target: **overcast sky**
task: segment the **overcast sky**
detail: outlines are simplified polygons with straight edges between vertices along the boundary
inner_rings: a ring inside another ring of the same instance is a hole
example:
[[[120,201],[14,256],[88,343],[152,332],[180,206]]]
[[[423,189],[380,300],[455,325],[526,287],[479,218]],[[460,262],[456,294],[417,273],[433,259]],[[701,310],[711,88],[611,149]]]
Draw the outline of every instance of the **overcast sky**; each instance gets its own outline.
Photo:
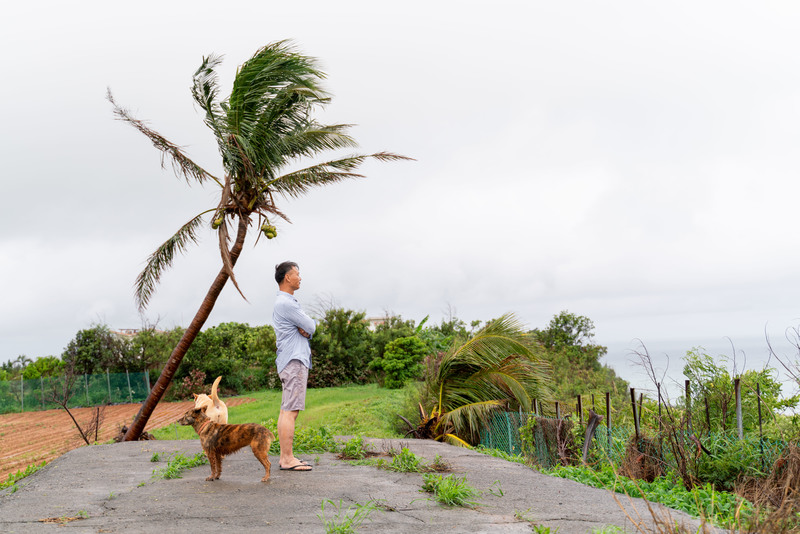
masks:
[[[564,308],[594,320],[597,342],[613,348],[608,361],[625,377],[631,376],[625,355],[641,341],[654,352],[727,342],[763,352],[765,331],[778,341],[800,321],[799,179],[800,111],[800,6],[795,2],[416,2],[324,1],[289,2],[193,1],[123,3],[17,2],[5,7],[0,24],[0,47],[5,51],[0,98],[0,157],[4,222],[0,228],[0,360],[59,354],[78,330],[102,322],[113,328],[136,328],[142,324],[133,299],[133,281],[150,253],[190,218],[217,203],[217,188],[190,186],[160,166],[160,155],[139,132],[114,119],[104,93],[110,87],[119,103],[176,143],[207,169],[222,174],[215,142],[190,96],[191,77],[205,54],[224,54],[220,76],[227,95],[237,67],[266,43],[289,38],[303,53],[318,58],[334,101],[318,115],[321,121],[352,123],[363,152],[387,150],[413,157],[417,161],[365,165],[366,179],[329,187],[281,205],[294,224],[278,223],[278,239],[247,244],[235,271],[248,303],[227,286],[208,322],[270,323],[274,295],[273,266],[286,258],[299,262],[304,282],[298,296],[307,308],[320,300],[375,315],[392,312],[417,321],[428,315],[437,322],[451,310],[467,321],[513,312],[530,327],[542,327]],[[143,319],[166,327],[187,326],[220,266],[215,236],[209,227],[201,243],[175,262]],[[679,377],[680,354],[672,354],[671,374]]]

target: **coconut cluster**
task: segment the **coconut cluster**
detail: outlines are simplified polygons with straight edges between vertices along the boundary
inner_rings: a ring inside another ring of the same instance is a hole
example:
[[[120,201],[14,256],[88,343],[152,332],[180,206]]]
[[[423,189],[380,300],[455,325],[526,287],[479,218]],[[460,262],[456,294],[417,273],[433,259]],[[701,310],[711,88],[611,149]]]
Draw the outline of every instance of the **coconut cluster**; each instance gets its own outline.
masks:
[[[277,230],[275,226],[268,224],[270,223],[266,223],[261,226],[261,230],[268,239],[274,239],[277,235]]]

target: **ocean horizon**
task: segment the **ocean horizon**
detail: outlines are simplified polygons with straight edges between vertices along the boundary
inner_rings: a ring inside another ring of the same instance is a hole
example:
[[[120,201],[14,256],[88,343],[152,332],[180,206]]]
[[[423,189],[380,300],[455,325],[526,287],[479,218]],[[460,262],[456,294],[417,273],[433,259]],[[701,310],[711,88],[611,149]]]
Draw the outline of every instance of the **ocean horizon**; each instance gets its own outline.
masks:
[[[685,378],[683,371],[687,351],[700,347],[718,363],[725,366],[731,375],[751,370],[762,370],[765,366],[776,370],[778,379],[783,385],[783,394],[794,394],[798,388],[797,384],[788,374],[781,361],[791,365],[800,360],[800,351],[785,338],[776,339],[770,338],[772,353],[765,337],[734,337],[717,339],[709,338],[676,338],[672,339],[615,341],[604,343],[596,341],[608,348],[608,354],[599,361],[615,370],[617,375],[628,381],[638,391],[654,397],[656,392],[656,386],[646,372],[639,354],[648,353],[656,375],[671,400],[683,395]]]

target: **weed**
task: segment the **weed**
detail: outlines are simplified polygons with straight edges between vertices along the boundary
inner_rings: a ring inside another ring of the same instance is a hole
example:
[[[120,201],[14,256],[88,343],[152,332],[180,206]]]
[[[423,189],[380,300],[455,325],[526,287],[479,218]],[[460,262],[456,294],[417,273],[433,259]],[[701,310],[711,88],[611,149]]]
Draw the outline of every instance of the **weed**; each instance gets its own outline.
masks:
[[[508,453],[500,449],[488,448],[482,445],[479,445],[474,448],[475,451],[497,458],[503,459],[510,462],[519,463],[526,463],[524,456],[520,454],[514,455]]]
[[[367,520],[372,512],[378,509],[377,501],[371,500],[364,504],[357,503],[342,510],[342,502],[340,498],[338,504],[329,499],[321,503],[321,513],[316,515],[323,523],[325,528],[326,534],[351,534],[355,532],[365,520]],[[326,503],[334,507],[335,513],[333,517],[329,519],[325,517],[325,507]]]
[[[371,448],[369,444],[365,444],[362,436],[357,436],[342,444],[339,454],[339,459],[350,460],[362,460],[367,456]]]
[[[428,466],[431,470],[438,472],[443,472],[449,471],[453,468],[450,463],[437,454],[434,458],[433,462]]]
[[[2,489],[13,486],[20,480],[29,476],[41,469],[47,464],[44,461],[39,464],[32,464],[28,466],[23,470],[19,470],[15,473],[9,475],[5,482],[0,483],[0,489]]]
[[[423,482],[422,491],[432,493],[434,499],[441,504],[449,506],[476,507],[479,503],[471,499],[480,495],[480,492],[468,484],[466,480],[466,476],[460,478],[450,475],[444,477],[440,474],[430,473],[423,476]]]
[[[108,500],[113,500],[115,497],[115,495],[112,491],[109,495]]]
[[[536,534],[554,534],[558,532],[558,526],[555,530],[551,530],[551,527],[546,526],[537,524],[531,524],[532,532]]]
[[[697,486],[690,491],[685,489],[677,480],[667,476],[658,477],[653,482],[635,481],[614,472],[613,467],[606,464],[596,470],[586,467],[572,466],[554,468],[545,472],[548,474],[577,481],[590,486],[608,489],[620,493],[624,493],[633,497],[640,497],[652,502],[657,502],[671,508],[683,511],[695,517],[701,517],[713,524],[728,527],[732,527],[753,513],[751,504],[732,494],[715,490],[711,484]]]
[[[160,454],[158,453],[154,453],[151,457],[150,461],[155,463],[160,461]]]
[[[421,472],[426,467],[421,458],[406,448],[402,448],[400,452],[393,457],[391,463],[386,466],[387,469],[400,472]]]
[[[591,534],[616,534],[625,532],[624,528],[614,525],[607,525],[600,528],[596,528],[591,531]]]
[[[159,478],[170,479],[181,478],[181,474],[184,470],[202,465],[208,464],[208,460],[204,453],[197,453],[193,458],[188,458],[181,453],[176,452],[165,468],[153,470],[153,478]]]

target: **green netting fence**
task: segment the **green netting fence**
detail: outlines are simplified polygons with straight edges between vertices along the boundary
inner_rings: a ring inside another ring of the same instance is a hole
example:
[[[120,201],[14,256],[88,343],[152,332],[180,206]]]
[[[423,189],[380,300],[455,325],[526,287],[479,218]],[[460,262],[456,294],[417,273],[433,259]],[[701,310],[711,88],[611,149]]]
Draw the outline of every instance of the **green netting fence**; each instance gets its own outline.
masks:
[[[67,406],[71,408],[94,406],[108,404],[135,403],[144,401],[149,393],[149,377],[146,372],[131,372],[129,373],[111,373],[88,375],[76,375],[69,391],[69,400]],[[65,388],[65,376],[51,378],[23,379],[0,381],[0,414],[43,410],[59,408],[59,404],[54,401],[54,396],[63,400]]]
[[[531,447],[525,452],[519,430],[526,425],[530,417],[552,421],[552,425],[557,425],[559,420],[555,418],[519,412],[501,412],[494,415],[481,433],[481,445],[488,448],[497,449],[513,455],[527,454],[533,462],[545,468],[550,468],[560,463],[559,452],[552,436],[546,436],[542,425],[535,425],[533,429]],[[787,446],[786,442],[762,438],[755,434],[747,435],[741,440],[733,434],[711,433],[703,437],[703,442],[717,454],[725,453],[736,454],[749,459],[755,469],[766,469],[773,464]],[[590,449],[591,457],[595,459],[600,458],[618,465],[622,462],[628,444],[634,432],[633,428],[622,427],[610,429],[601,424],[596,430]],[[660,453],[668,463],[671,459],[671,451],[666,443],[655,439]],[[576,446],[581,449],[585,432],[585,424],[577,432]],[[685,440],[690,441],[688,434]]]

